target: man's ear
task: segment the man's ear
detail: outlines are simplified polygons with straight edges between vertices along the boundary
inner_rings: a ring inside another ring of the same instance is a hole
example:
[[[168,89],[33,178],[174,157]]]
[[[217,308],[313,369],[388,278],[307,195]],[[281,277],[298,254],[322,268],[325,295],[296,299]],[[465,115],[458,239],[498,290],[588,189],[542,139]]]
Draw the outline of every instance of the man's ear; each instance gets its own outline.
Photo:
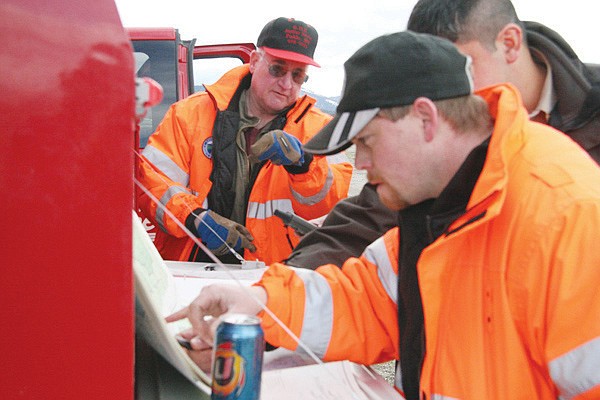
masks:
[[[425,97],[419,97],[414,101],[412,109],[417,118],[421,119],[424,137],[425,141],[429,142],[434,138],[439,122],[439,117],[437,108],[433,101]]]
[[[250,73],[254,73],[255,67],[256,69],[256,64],[260,61],[261,55],[257,50],[253,50],[250,56],[249,65]]]
[[[496,44],[499,48],[508,64],[512,64],[518,59],[523,47],[523,32],[520,26],[514,23],[509,23],[501,29],[496,38]]]

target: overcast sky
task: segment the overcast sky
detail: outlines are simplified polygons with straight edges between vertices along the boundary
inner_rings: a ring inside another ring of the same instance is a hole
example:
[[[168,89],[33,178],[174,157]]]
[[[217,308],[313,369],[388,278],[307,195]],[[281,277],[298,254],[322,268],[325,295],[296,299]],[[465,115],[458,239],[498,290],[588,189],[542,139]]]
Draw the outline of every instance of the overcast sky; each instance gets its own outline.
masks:
[[[383,34],[404,30],[411,10],[416,1],[388,0],[374,0],[361,2],[362,6],[349,5],[353,2],[320,0],[283,1],[252,0],[243,2],[236,0],[115,0],[123,25],[127,27],[173,27],[178,29],[182,39],[197,39],[196,44],[255,42],[261,29],[269,20],[282,16],[300,19],[314,26],[320,35],[314,59],[321,64],[322,68],[309,67],[310,78],[304,87],[317,93],[328,96],[340,95],[343,81],[343,64],[357,49],[370,40]],[[600,63],[600,29],[597,24],[597,15],[591,9],[592,2],[585,0],[513,0],[519,17],[523,20],[534,20],[545,24],[560,33],[571,45],[583,61]]]

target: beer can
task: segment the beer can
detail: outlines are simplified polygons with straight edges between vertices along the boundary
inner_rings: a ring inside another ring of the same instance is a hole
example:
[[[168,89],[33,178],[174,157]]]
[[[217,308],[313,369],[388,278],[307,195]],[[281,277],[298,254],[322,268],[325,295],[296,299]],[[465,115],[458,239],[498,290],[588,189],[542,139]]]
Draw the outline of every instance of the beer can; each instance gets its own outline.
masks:
[[[259,317],[241,314],[230,314],[223,317],[217,328],[213,351],[214,351],[212,370],[212,389],[211,400],[218,400],[233,399],[240,400],[254,400],[260,398],[260,390],[264,348],[265,348],[264,336]]]

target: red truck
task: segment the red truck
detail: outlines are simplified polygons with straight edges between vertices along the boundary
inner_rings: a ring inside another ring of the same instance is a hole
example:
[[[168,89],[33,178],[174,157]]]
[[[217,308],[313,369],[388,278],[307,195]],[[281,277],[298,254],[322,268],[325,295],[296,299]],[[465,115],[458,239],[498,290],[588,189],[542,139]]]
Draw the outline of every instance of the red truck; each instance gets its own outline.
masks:
[[[134,323],[135,307],[132,268],[132,233],[131,214],[133,198],[134,148],[144,147],[147,136],[160,120],[167,105],[194,92],[191,64],[196,57],[226,56],[245,62],[254,45],[198,46],[180,40],[175,29],[124,30],[114,0],[86,2],[75,0],[3,0],[0,4],[0,34],[4,42],[0,50],[0,101],[2,134],[0,138],[0,173],[2,224],[0,259],[3,275],[0,281],[0,294],[2,330],[1,341],[0,391],[2,399],[140,399],[138,367],[150,364],[136,357]],[[134,144],[136,113],[136,89],[134,52],[146,53],[152,63],[149,74],[164,87],[164,101],[147,113],[139,142]],[[164,384],[149,380],[148,386]],[[162,379],[178,379],[164,375]]]

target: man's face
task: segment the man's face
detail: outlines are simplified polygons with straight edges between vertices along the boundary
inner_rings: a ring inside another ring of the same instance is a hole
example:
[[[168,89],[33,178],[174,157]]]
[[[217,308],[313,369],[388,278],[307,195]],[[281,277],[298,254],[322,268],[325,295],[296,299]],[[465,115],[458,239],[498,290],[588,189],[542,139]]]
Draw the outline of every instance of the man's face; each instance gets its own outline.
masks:
[[[472,61],[473,75],[475,90],[478,90],[483,87],[508,81],[508,65],[501,51],[497,49],[493,50],[483,46],[481,42],[473,40],[468,42],[462,43],[456,42],[455,44],[460,52],[471,57]]]
[[[377,194],[384,205],[393,210],[403,209],[407,205],[416,204],[430,197],[427,190],[429,181],[427,174],[429,168],[427,164],[431,157],[423,135],[422,120],[411,113],[395,122],[377,115],[352,141],[356,146],[356,157],[355,164],[358,169],[366,170],[369,182],[377,186]]]
[[[278,113],[283,109],[291,105],[297,99],[306,74],[307,65],[300,63],[272,57],[267,54],[259,52],[254,52],[250,62],[250,69],[253,74],[251,85],[253,99],[262,112],[267,114],[274,115]]]

